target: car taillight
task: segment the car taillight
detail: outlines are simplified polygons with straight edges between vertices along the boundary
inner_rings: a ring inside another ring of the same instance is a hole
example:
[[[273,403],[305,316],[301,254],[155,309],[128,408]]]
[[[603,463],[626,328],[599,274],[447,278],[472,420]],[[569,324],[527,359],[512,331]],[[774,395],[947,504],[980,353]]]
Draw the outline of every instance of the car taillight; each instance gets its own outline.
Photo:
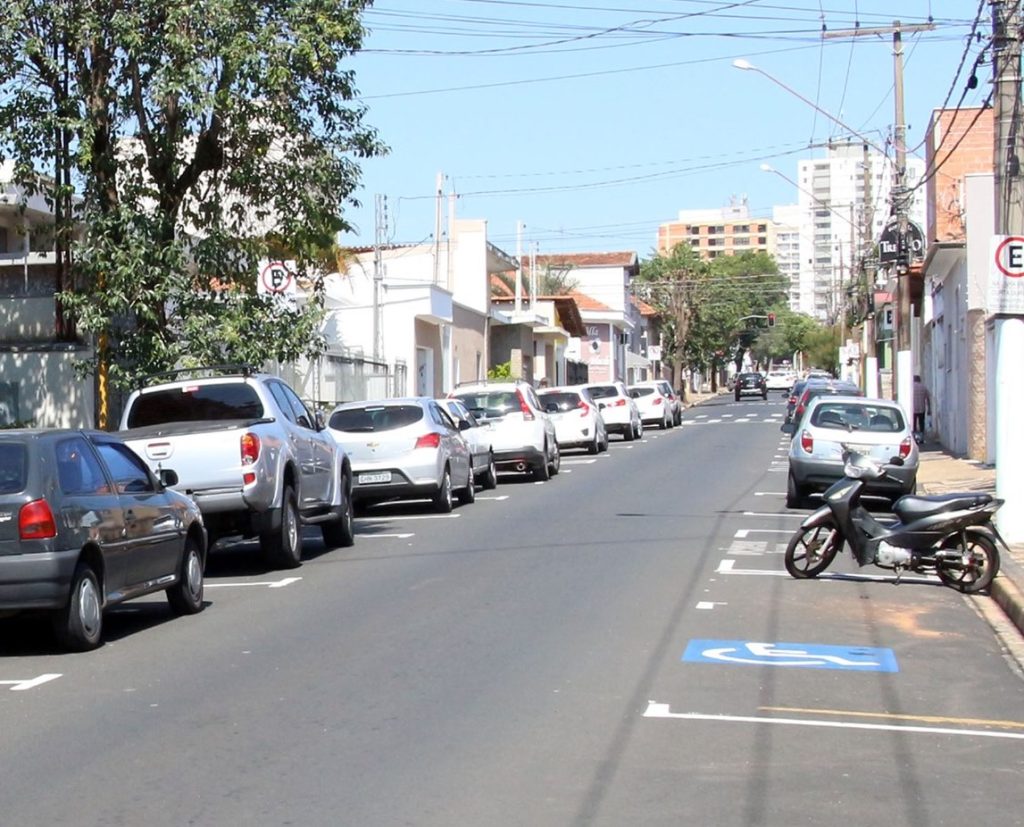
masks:
[[[260,455],[261,445],[259,437],[251,432],[247,432],[241,436],[240,441],[241,460],[243,465],[252,465],[256,463]]]
[[[615,407],[624,406],[627,404],[625,398],[619,398],[614,401],[611,405]]]
[[[56,536],[56,525],[51,509],[45,499],[39,499],[28,503],[21,508],[19,514],[19,535],[21,540],[27,540],[51,538]]]
[[[658,397],[653,400],[653,404],[656,405],[662,404],[662,398]]]
[[[900,458],[905,459],[908,457],[911,452],[912,444],[911,437],[908,436],[902,440],[899,446],[899,454]]]
[[[532,411],[526,402],[521,392],[517,390],[516,394],[524,420],[529,421],[533,421],[535,417]]]
[[[583,417],[587,417],[590,411],[590,406],[585,402],[581,400],[577,406],[581,411],[580,416]]]
[[[432,432],[421,436],[417,440],[415,446],[416,449],[423,448],[438,448],[440,445],[441,438],[439,433]]]
[[[801,448],[807,453],[812,453],[813,451],[814,440],[810,432],[805,430],[801,435]]]

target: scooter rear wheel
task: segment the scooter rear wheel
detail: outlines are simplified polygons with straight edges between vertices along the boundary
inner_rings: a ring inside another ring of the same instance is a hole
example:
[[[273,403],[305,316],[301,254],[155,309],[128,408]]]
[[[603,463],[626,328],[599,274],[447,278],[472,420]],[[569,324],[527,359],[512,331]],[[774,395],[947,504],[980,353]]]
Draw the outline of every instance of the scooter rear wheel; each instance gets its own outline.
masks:
[[[994,542],[985,535],[968,532],[966,548],[959,535],[948,538],[943,544],[942,549],[957,549],[961,556],[957,558],[945,558],[939,562],[936,573],[944,584],[963,593],[972,594],[983,591],[989,587],[998,572],[1000,563],[999,554]]]
[[[838,533],[832,523],[798,530],[790,540],[787,546],[784,559],[786,569],[791,576],[798,579],[814,578],[827,568],[833,560],[841,545]]]

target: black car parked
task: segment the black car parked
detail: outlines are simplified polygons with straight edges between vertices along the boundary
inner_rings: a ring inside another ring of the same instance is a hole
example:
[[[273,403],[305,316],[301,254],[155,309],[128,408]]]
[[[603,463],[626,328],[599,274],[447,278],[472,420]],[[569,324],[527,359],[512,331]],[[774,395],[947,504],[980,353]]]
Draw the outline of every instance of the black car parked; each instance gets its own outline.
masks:
[[[735,379],[734,390],[735,401],[739,401],[741,396],[757,394],[766,400],[768,395],[766,379],[762,373],[756,372],[739,373]]]
[[[165,591],[172,611],[182,615],[202,611],[207,537],[198,508],[191,499],[164,486],[178,482],[175,473],[166,469],[158,480],[143,461],[113,434],[79,430],[11,430],[0,432],[0,616],[13,612],[38,611],[50,615],[58,641],[68,649],[80,651],[96,648],[102,640],[103,611],[110,606],[158,591]]]

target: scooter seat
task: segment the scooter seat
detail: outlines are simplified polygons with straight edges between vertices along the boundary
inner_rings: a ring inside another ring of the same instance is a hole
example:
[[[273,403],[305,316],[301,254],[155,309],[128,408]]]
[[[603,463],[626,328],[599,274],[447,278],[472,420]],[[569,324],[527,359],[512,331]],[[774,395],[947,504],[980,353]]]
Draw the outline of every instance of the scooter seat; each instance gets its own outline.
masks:
[[[985,493],[952,493],[925,497],[911,495],[903,496],[894,503],[892,510],[904,523],[931,515],[955,511],[979,508],[993,501],[993,495]]]

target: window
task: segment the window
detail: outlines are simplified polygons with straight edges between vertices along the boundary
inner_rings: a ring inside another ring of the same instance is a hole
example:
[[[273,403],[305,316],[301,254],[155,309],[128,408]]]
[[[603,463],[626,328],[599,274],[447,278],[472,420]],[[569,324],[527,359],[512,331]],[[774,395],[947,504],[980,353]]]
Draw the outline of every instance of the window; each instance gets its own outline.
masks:
[[[765,224],[758,224],[757,227],[757,232],[759,233],[763,233],[767,231],[767,225]]]
[[[256,419],[264,415],[262,402],[254,389],[247,384],[231,382],[226,384],[208,385],[194,385],[141,393],[132,406],[127,424],[130,428],[174,422],[193,422],[209,420]]]
[[[13,494],[24,490],[27,483],[27,450],[25,445],[20,443],[5,443],[0,445],[0,494]]]
[[[147,467],[138,456],[122,444],[109,442],[97,442],[95,447],[102,457],[111,473],[118,493],[144,493],[153,492],[155,488]]]
[[[96,494],[109,490],[106,476],[98,460],[85,439],[81,437],[73,437],[59,441],[56,447],[58,482],[63,493],[70,495],[85,495]]]

